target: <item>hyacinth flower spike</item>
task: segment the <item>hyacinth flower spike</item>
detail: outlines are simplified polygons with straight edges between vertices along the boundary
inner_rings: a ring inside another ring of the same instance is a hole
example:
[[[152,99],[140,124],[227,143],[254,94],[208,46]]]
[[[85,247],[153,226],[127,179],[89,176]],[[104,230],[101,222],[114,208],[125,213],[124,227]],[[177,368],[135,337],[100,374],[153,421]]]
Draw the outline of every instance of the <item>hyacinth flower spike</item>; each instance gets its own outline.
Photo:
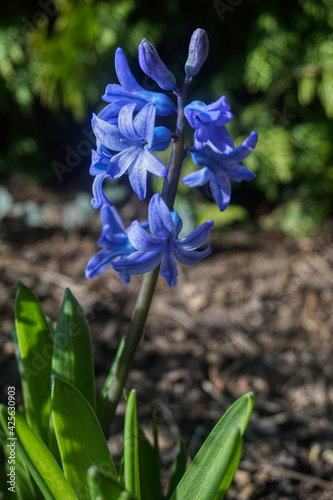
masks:
[[[181,182],[190,187],[199,187],[209,182],[212,194],[221,211],[225,210],[230,201],[231,193],[231,180],[238,182],[245,180],[250,180],[254,178],[255,174],[245,167],[238,163],[244,159],[252,152],[256,145],[258,140],[258,136],[256,132],[252,132],[248,138],[243,143],[228,154],[218,153],[214,151],[208,146],[191,153],[193,161],[199,166],[204,166],[205,168],[201,169],[186,176]]]
[[[119,215],[114,207],[109,201],[108,203],[103,205],[100,212],[102,227],[102,234],[98,241],[98,245],[103,248],[89,260],[85,273],[87,278],[90,279],[101,274],[118,260],[123,257],[130,254],[135,251],[128,238],[127,232]],[[130,275],[123,273],[119,273],[120,276],[124,284],[128,283],[130,279]]]
[[[147,173],[150,172],[160,177],[165,177],[167,173],[167,169],[163,163],[157,157],[152,154],[152,151],[161,151],[167,148],[171,139],[171,132],[165,127],[155,127],[156,106],[152,103],[146,104],[142,110],[133,118],[135,103],[124,106],[120,111],[118,118],[118,127],[105,121],[94,115],[92,122],[92,126],[97,139],[101,144],[110,150],[120,152],[111,157],[105,175],[112,179],[117,179],[127,172],[130,183],[134,191],[140,199],[146,198],[147,182]]]
[[[178,271],[177,260],[183,264],[190,265],[198,263],[205,257],[211,253],[211,247],[208,245],[205,250],[198,251],[196,249],[205,243],[214,224],[214,221],[208,221],[201,225],[186,237],[178,239],[178,235],[182,227],[182,222],[177,212],[171,212],[159,194],[155,194],[150,201],[148,212],[149,226],[151,234],[144,230],[138,221],[134,221],[129,228],[127,233],[129,241],[136,250],[135,252],[116,262],[114,265],[115,270],[129,274],[140,274],[145,273],[154,269],[161,263],[160,274],[164,277],[169,286],[174,286],[177,282]]]
[[[147,103],[154,103],[156,106],[156,111],[157,115],[164,116],[177,112],[177,109],[175,105],[169,97],[163,94],[146,90],[139,85],[131,72],[125,55],[122,49],[118,47],[115,57],[115,65],[116,71],[120,85],[116,84],[111,84],[107,85],[105,94],[101,97],[104,101],[117,104],[121,106],[131,103],[135,103],[135,109],[138,110],[142,109]]]
[[[195,129],[194,140],[194,145],[196,149],[200,149],[207,145],[215,149],[224,153],[230,153],[234,148],[234,143],[229,133],[224,126],[232,119],[233,115],[230,111],[230,106],[228,100],[223,96],[212,104],[207,105],[201,101],[194,101],[186,106],[184,110],[185,115],[191,127]]]

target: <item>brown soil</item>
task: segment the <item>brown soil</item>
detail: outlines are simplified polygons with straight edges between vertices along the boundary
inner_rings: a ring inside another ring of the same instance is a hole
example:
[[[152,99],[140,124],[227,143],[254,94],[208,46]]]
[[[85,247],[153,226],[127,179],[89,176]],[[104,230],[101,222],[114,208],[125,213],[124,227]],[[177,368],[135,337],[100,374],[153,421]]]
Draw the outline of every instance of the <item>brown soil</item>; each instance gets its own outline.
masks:
[[[256,232],[251,234],[240,230],[215,234],[212,243],[214,254],[197,266],[180,268],[179,284],[171,290],[160,277],[143,339],[126,387],[138,389],[139,419],[150,434],[150,402],[154,401],[157,411],[165,483],[169,474],[170,464],[176,455],[179,436],[183,435],[192,455],[226,409],[235,399],[248,391],[255,392],[255,407],[246,435],[242,460],[227,498],[241,500],[283,500],[287,499],[328,500],[333,497],[333,362],[333,245],[329,229],[319,236],[298,241],[275,234]],[[20,219],[7,218],[2,223],[0,243],[0,313],[2,320],[0,336],[1,401],[5,401],[5,392],[8,385],[20,386],[11,337],[16,280],[20,280],[35,290],[46,313],[54,320],[59,312],[65,287],[69,287],[86,311],[92,330],[97,388],[100,390],[121,338],[126,332],[141,278],[135,276],[127,287],[123,286],[116,273],[111,270],[89,282],[84,278],[84,269],[87,261],[97,250],[96,242],[99,231],[99,218],[94,219],[95,234],[83,230],[66,233],[59,228],[55,218],[47,227],[26,228]],[[121,402],[109,446],[116,458],[120,455],[124,406]],[[32,196],[39,202],[46,196],[35,188]]]

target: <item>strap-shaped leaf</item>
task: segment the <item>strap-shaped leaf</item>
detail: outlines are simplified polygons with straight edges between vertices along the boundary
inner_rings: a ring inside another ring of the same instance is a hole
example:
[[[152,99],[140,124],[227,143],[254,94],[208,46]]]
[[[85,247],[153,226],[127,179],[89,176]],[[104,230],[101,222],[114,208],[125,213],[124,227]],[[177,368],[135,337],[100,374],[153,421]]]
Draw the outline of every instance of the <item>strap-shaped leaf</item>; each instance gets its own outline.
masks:
[[[138,424],[139,467],[141,498],[145,500],[161,500],[162,496],[161,490],[160,467],[160,460],[158,444],[158,435],[155,411],[153,406],[151,405],[154,443],[153,447],[148,440],[141,425]]]
[[[253,408],[253,393],[248,393],[240,398],[231,406],[211,432],[196,456],[172,495],[171,500],[180,500],[188,498],[192,500],[214,500],[220,489],[221,484],[227,474],[229,478],[229,469],[231,460],[235,453],[239,453],[239,448],[240,436],[242,436],[245,430]]]
[[[179,447],[179,452],[173,465],[168,494],[166,499],[169,499],[186,471],[186,467],[187,463],[188,455],[185,444],[183,439],[180,439]]]
[[[117,479],[107,474],[100,470],[96,467],[91,467],[88,471],[88,482],[90,493],[90,498],[93,500],[118,500],[121,498],[128,498],[128,500],[137,500],[135,497],[127,492],[122,484],[117,481]],[[120,496],[125,494],[128,496]]]
[[[48,322],[45,317],[38,300],[34,292],[22,284],[19,284],[15,304],[15,319],[16,329],[13,336],[14,340],[17,344],[18,363],[21,375],[23,395],[26,417],[29,424],[42,438],[46,443],[48,438],[49,419],[50,409],[50,396],[51,388],[50,384],[51,364],[53,349],[53,343]]]
[[[89,498],[89,489],[87,479],[87,472],[90,467],[94,465],[117,478],[116,471],[103,433],[95,413],[86,398],[72,385],[66,381],[56,376],[53,376],[52,401],[52,412],[57,439],[65,475],[71,485],[79,498]]]
[[[136,391],[132,389],[127,398],[127,402],[125,418],[124,435],[124,460],[125,486],[126,490],[135,496],[140,500],[140,486],[139,465],[138,442],[138,430],[136,404]]]
[[[46,500],[77,500],[77,497],[56,461],[42,440],[28,424],[22,415],[16,413],[16,424],[15,433],[17,438],[16,443],[17,452],[27,467],[42,492],[43,496]],[[2,428],[6,430],[8,415],[8,411],[6,407],[2,405],[0,407],[0,417]]]
[[[238,466],[241,456],[243,446],[243,442],[238,429],[235,429],[233,438],[235,442],[228,447],[229,453],[229,463],[224,472],[222,481],[220,485],[217,493],[214,500],[223,500],[227,492],[232,481]],[[228,458],[226,456],[226,461]]]
[[[66,380],[79,390],[89,402],[94,411],[96,406],[93,361],[91,338],[89,326],[82,308],[69,289],[66,289],[64,299],[54,335],[54,351],[52,363],[52,373]]]

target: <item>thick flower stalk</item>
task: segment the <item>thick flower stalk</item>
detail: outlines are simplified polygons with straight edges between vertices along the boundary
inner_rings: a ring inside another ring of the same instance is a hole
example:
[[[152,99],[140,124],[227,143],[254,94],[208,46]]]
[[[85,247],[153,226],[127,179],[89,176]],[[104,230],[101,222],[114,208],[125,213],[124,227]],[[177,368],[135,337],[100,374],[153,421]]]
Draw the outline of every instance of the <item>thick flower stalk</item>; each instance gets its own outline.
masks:
[[[123,390],[134,355],[139,344],[159,272],[169,286],[176,286],[179,272],[177,264],[194,265],[212,253],[209,244],[203,250],[215,222],[206,221],[185,237],[181,237],[182,221],[174,207],[183,162],[186,155],[190,152],[194,163],[202,168],[189,174],[181,181],[192,189],[209,183],[212,194],[220,210],[226,210],[231,198],[231,181],[238,182],[254,178],[255,174],[240,164],[254,149],[258,138],[255,131],[237,148],[226,126],[233,117],[229,103],[225,96],[210,104],[197,100],[186,104],[188,87],[193,77],[198,74],[208,55],[208,38],[204,29],[197,29],[191,37],[185,69],[185,78],[182,86],[178,87],[175,76],[166,66],[151,43],[144,38],[138,48],[139,64],[144,73],[155,81],[160,88],[168,93],[149,91],[141,87],[131,72],[123,50],[118,48],[115,55],[115,65],[119,84],[108,84],[102,98],[109,104],[97,115],[93,115],[92,126],[96,139],[96,149],[92,153],[90,173],[94,177],[92,202],[94,207],[101,210],[102,234],[98,242],[101,248],[89,261],[85,276],[92,278],[111,268],[118,272],[125,285],[132,275],[143,274],[144,278],[122,352],[105,399],[99,407],[99,417],[103,430],[107,432]],[[148,176],[155,175],[164,179],[162,192],[153,195],[148,206],[148,223],[141,223],[136,220],[126,229],[116,211],[107,198],[103,190],[103,183],[107,179],[115,181],[126,174],[134,192],[141,200],[146,199]],[[164,126],[158,124],[158,117],[177,114],[176,126],[174,133]],[[171,140],[172,148],[168,168],[153,152],[167,150]],[[193,143],[185,148],[185,130],[186,120],[194,131]],[[171,99],[172,92],[176,98],[177,104]]]

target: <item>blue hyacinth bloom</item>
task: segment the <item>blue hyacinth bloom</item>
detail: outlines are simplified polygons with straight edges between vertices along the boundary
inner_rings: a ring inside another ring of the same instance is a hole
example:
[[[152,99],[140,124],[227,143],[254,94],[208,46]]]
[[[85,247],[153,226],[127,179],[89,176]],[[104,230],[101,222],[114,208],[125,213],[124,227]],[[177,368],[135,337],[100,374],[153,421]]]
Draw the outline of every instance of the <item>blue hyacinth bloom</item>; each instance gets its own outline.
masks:
[[[181,182],[190,187],[199,187],[209,182],[212,194],[221,211],[225,210],[230,201],[231,191],[230,180],[239,182],[245,180],[250,180],[254,178],[255,174],[245,167],[238,163],[244,159],[252,152],[256,145],[258,140],[258,136],[256,132],[252,132],[248,138],[239,146],[227,154],[222,153],[218,153],[208,146],[191,153],[194,162],[199,166],[204,166],[205,168],[201,169],[186,176]]]
[[[154,269],[161,263],[160,274],[164,277],[169,286],[174,286],[177,282],[178,271],[177,260],[183,264],[190,265],[198,263],[205,257],[211,253],[211,247],[208,245],[206,249],[201,251],[195,250],[205,243],[214,224],[212,221],[205,222],[184,238],[178,239],[178,235],[182,227],[182,222],[177,212],[170,212],[167,206],[159,194],[155,194],[152,198],[149,204],[148,214],[149,226],[151,234],[144,230],[138,221],[134,221],[129,228],[127,234],[129,241],[136,250],[135,252],[116,262],[113,267],[119,272],[130,274],[140,274],[145,273]]]
[[[102,234],[98,241],[98,245],[103,248],[98,253],[91,258],[86,268],[86,277],[90,279],[101,274],[118,260],[135,251],[128,238],[127,232],[119,215],[114,207],[109,202],[103,205],[100,212],[102,225]],[[119,274],[124,284],[128,284],[130,277],[128,274],[120,272]]]
[[[115,56],[115,66],[118,79],[121,85],[115,84],[111,84],[107,85],[105,94],[102,97],[103,100],[122,106],[131,103],[135,103],[135,109],[138,110],[142,109],[147,103],[154,103],[156,106],[156,113],[160,116],[165,116],[177,112],[177,109],[175,105],[168,96],[163,94],[146,90],[139,85],[131,72],[124,53],[121,48],[117,48]]]
[[[194,145],[196,149],[200,149],[207,145],[224,153],[230,153],[234,148],[234,143],[229,133],[224,126],[232,119],[233,115],[230,111],[230,106],[228,100],[223,96],[212,104],[207,105],[201,101],[195,101],[185,106],[184,111],[186,117],[191,127],[195,129],[194,140]]]
[[[97,141],[109,150],[119,153],[110,156],[109,163],[105,154],[91,172],[97,172],[97,167],[101,169],[105,168],[104,178],[96,178],[94,198],[99,200],[98,193],[101,188],[101,183],[105,177],[117,179],[127,172],[131,186],[140,199],[145,199],[147,187],[147,173],[151,172],[159,177],[165,177],[167,173],[167,168],[151,151],[164,151],[169,145],[171,138],[171,132],[165,127],[155,127],[156,106],[152,103],[146,104],[134,118],[135,103],[122,106],[118,118],[118,126],[103,120],[94,114],[92,121],[92,125]]]

